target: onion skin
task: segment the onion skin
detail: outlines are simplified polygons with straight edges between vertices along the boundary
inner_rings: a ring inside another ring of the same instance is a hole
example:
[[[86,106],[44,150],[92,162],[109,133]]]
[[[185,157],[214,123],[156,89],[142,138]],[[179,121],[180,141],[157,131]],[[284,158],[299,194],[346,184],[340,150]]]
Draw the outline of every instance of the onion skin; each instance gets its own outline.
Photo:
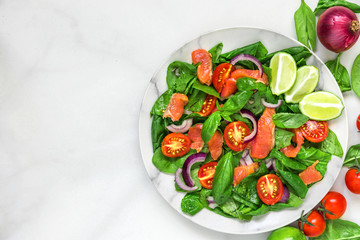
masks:
[[[317,34],[321,43],[328,49],[331,51],[338,53],[345,51],[352,47],[355,44],[359,37],[359,21],[357,17],[354,12],[349,9],[345,7],[340,6],[336,6],[328,9],[321,14],[318,21],[317,28]]]

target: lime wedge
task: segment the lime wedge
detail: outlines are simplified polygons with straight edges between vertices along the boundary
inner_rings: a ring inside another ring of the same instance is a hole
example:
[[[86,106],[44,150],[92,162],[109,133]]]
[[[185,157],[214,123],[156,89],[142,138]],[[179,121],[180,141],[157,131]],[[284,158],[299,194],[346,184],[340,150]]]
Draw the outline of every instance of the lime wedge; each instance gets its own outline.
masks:
[[[285,98],[286,102],[293,103],[298,103],[305,95],[310,93],[313,92],[316,87],[318,83],[319,77],[319,72],[317,68],[313,66],[302,66],[304,67],[300,67],[297,71],[296,80],[294,84],[289,91],[285,92]]]
[[[307,95],[303,97],[299,104],[299,108],[302,113],[307,116],[311,119],[316,120],[322,120],[320,121],[328,120],[336,118],[340,116],[344,107],[342,102],[339,97],[338,97],[332,93],[324,91],[317,91],[319,92],[314,92]]]
[[[293,85],[295,83],[296,77],[297,68],[296,63],[292,56],[290,54],[282,52],[279,52],[273,56],[270,62],[270,67],[272,70],[272,79],[270,85],[273,94],[278,95],[282,94],[289,90]]]

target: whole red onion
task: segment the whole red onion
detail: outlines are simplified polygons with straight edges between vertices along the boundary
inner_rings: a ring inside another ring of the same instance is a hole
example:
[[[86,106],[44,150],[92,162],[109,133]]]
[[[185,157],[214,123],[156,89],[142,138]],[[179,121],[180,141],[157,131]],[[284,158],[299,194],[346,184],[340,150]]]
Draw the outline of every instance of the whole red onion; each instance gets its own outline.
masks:
[[[328,49],[332,51],[337,53],[342,52],[349,49],[355,44],[359,37],[359,21],[357,17],[354,12],[349,9],[345,7],[340,6],[336,6],[328,9],[321,14],[318,21],[317,28],[317,32],[320,42]]]

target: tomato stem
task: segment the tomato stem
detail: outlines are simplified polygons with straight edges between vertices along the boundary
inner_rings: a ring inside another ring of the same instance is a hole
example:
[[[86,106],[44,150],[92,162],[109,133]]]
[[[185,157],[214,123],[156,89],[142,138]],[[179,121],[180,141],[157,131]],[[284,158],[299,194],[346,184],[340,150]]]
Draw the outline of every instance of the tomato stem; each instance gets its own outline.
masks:
[[[313,227],[317,227],[313,224],[311,223],[307,220],[308,216],[312,213],[311,212],[310,210],[306,215],[302,215],[304,214],[304,209],[301,214],[301,216],[300,220],[299,220],[301,224],[300,225],[300,230],[303,231],[303,228],[305,224],[309,225]]]

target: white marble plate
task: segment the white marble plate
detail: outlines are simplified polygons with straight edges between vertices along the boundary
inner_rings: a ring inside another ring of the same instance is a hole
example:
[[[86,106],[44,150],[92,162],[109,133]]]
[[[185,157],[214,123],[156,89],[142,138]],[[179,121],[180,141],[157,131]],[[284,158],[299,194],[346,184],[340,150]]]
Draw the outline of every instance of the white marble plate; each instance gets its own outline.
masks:
[[[139,128],[140,146],[144,164],[151,180],[159,192],[173,208],[185,217],[198,224],[210,229],[227,233],[240,234],[252,234],[270,231],[288,224],[299,218],[302,210],[308,211],[314,207],[323,197],[329,190],[334,183],[342,165],[343,159],[334,156],[329,163],[327,172],[323,180],[311,187],[302,205],[297,208],[287,209],[277,212],[270,212],[261,216],[255,217],[249,222],[226,218],[205,209],[194,216],[190,216],[182,213],[180,206],[184,193],[179,193],[175,191],[174,184],[174,175],[159,172],[152,164],[152,158],[153,152],[151,138],[151,124],[150,111],[157,98],[167,89],[166,82],[166,74],[167,66],[173,61],[178,60],[191,63],[191,52],[196,49],[200,48],[209,49],[218,43],[223,42],[224,46],[223,51],[224,52],[253,43],[260,40],[267,48],[271,52],[290,47],[302,45],[295,40],[275,32],[263,29],[244,27],[236,27],[238,28],[223,29],[205,34],[187,43],[173,53],[153,76],[150,82],[144,97],[140,113]],[[307,60],[307,64],[316,66],[320,71],[320,80],[317,89],[327,90],[334,93],[343,100],[340,90],[335,80],[330,72],[321,60],[315,54]],[[330,128],[335,132],[345,151],[347,147],[348,134],[347,115],[345,109],[342,116],[334,120],[329,123]]]

